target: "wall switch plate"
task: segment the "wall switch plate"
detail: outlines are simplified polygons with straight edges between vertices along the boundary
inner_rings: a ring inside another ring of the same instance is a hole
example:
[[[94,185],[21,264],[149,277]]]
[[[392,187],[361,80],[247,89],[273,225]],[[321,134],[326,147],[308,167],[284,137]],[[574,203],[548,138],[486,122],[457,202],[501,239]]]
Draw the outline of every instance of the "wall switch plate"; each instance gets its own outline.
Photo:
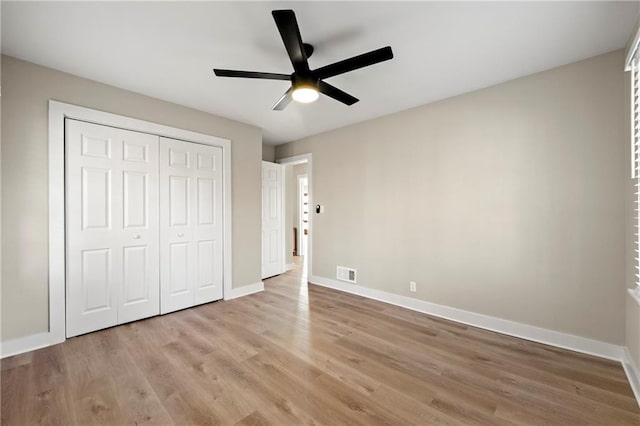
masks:
[[[416,282],[411,281],[410,284],[410,291],[412,292],[416,292]]]

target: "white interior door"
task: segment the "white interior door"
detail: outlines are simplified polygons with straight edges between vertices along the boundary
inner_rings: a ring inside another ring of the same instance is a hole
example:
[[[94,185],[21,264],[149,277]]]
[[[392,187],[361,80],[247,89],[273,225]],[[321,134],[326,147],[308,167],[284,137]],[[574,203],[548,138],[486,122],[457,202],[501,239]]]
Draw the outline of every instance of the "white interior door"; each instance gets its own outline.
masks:
[[[160,146],[160,182],[161,296],[161,313],[166,313],[203,303],[221,299],[223,295],[222,207],[222,148],[202,145],[161,137]]]
[[[159,314],[158,250],[158,137],[150,135],[67,119],[65,123],[65,168],[67,236],[66,330],[69,337],[126,322]]]
[[[285,269],[283,253],[283,223],[282,166],[278,164],[262,161],[262,279],[283,273]]]

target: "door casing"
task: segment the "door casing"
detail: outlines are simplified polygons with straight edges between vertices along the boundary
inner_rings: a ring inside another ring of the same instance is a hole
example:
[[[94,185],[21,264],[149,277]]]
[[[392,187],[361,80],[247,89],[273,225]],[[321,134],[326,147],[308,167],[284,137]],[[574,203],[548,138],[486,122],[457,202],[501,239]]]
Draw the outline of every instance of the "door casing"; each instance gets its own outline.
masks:
[[[279,159],[275,161],[282,165],[293,165],[305,163],[307,164],[307,168],[308,202],[310,207],[309,210],[309,221],[308,226],[309,234],[307,238],[307,257],[306,261],[307,267],[307,276],[311,278],[312,274],[313,256],[312,257],[313,238],[314,234],[313,227],[313,220],[315,213],[314,207],[313,180],[313,157],[311,153],[307,153]]]

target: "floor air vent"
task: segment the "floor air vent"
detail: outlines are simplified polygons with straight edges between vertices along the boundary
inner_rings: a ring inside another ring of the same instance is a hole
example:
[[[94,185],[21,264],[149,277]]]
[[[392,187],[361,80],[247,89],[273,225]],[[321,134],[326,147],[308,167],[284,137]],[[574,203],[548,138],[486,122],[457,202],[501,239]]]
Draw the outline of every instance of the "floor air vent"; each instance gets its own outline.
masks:
[[[337,266],[337,279],[340,280],[353,283],[356,283],[356,270],[354,269],[349,268],[340,266]]]

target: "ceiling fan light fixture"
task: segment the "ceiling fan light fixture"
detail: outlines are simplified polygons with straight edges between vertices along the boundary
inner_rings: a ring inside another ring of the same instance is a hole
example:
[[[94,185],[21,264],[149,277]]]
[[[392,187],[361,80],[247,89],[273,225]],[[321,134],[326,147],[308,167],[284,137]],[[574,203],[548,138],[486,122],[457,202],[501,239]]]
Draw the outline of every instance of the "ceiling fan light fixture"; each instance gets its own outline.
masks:
[[[319,96],[319,92],[314,86],[308,85],[300,85],[294,89],[292,93],[292,97],[296,102],[303,103],[311,103],[317,100]]]

